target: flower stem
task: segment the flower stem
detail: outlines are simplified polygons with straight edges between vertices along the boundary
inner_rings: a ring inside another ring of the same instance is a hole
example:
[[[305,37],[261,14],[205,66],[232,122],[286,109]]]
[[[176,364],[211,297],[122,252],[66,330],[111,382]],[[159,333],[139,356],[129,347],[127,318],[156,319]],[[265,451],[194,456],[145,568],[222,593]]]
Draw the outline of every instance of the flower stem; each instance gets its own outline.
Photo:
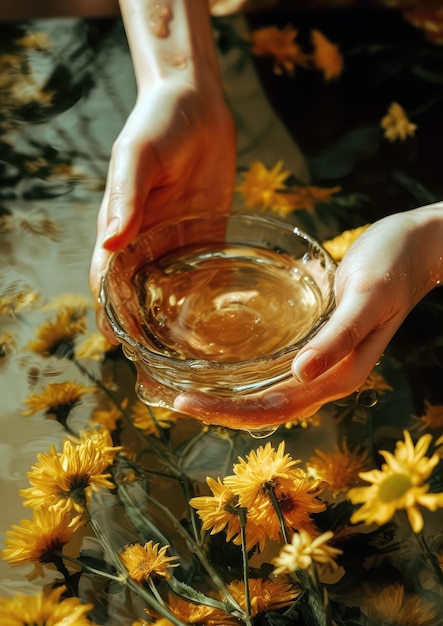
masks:
[[[99,570],[85,563],[80,559],[67,555],[59,551],[55,551],[55,554],[61,558],[77,565],[86,571],[93,574],[101,576],[120,583],[125,583],[126,576],[123,573],[117,576],[109,573],[102,570]]]
[[[289,540],[286,526],[283,515],[275,494],[274,489],[272,485],[268,485],[266,489],[267,489],[267,493],[272,503],[273,507],[275,511],[280,524],[280,528],[283,540],[286,544],[289,543]]]
[[[249,585],[249,563],[246,546],[246,515],[247,511],[244,507],[240,507],[236,510],[239,518],[241,535],[241,542],[243,565],[243,571],[244,589],[246,613],[250,620],[251,612],[250,592]]]

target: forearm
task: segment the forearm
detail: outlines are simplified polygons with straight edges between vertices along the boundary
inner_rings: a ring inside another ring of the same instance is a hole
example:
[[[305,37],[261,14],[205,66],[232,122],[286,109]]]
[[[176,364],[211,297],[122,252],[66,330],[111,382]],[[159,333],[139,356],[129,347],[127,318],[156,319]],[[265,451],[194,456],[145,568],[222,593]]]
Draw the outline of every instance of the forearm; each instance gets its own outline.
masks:
[[[208,0],[120,0],[120,7],[125,27],[139,90],[150,87],[155,81],[176,77],[191,84],[211,89],[215,86],[220,89],[221,82],[210,19]]]

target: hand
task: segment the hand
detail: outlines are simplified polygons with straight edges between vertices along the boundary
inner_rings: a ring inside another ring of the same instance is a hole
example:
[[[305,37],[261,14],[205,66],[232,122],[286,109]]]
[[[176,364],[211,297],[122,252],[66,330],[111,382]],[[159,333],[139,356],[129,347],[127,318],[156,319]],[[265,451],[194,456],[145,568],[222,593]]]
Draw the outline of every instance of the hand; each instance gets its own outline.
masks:
[[[443,272],[441,245],[443,238],[443,204],[438,204],[408,212],[392,215],[370,226],[353,244],[340,264],[336,276],[336,293],[337,307],[330,320],[297,356],[293,364],[294,379],[277,385],[270,390],[233,400],[211,397],[202,393],[183,393],[176,400],[176,409],[210,423],[248,430],[259,429],[312,415],[324,404],[348,395],[357,389],[365,381],[403,320],[420,299],[442,280]]]
[[[96,243],[90,267],[90,285],[93,296],[98,297],[102,273],[106,268],[111,253],[126,246],[142,231],[156,223],[180,218],[191,213],[204,215],[227,212],[230,208],[235,178],[236,154],[235,130],[232,118],[221,91],[208,89],[204,92],[175,79],[158,81],[149,89],[142,90],[135,106],[113,147],[104,197],[98,214]],[[97,325],[111,341],[116,342],[104,321],[101,307],[97,311]]]

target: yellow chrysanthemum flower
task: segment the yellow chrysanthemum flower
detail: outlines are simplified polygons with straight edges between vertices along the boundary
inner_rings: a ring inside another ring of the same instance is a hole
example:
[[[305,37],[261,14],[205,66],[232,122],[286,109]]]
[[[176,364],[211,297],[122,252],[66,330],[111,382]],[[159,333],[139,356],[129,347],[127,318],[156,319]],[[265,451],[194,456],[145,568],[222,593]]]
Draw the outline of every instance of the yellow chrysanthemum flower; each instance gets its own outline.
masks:
[[[232,541],[237,544],[241,542],[241,527],[238,508],[238,497],[219,479],[217,481],[207,476],[206,481],[209,487],[212,492],[213,496],[203,496],[195,497],[190,500],[190,505],[197,509],[197,513],[202,522],[202,529],[209,531],[212,535],[226,530],[226,541]],[[259,524],[247,514],[246,527],[245,531],[246,535],[246,548],[248,551],[258,544],[262,550],[268,536],[266,525]]]
[[[414,532],[419,533],[423,528],[423,518],[418,506],[423,506],[432,511],[443,506],[443,493],[429,493],[429,486],[426,481],[441,458],[436,452],[430,457],[425,456],[430,444],[432,437],[428,434],[421,436],[414,447],[409,432],[404,432],[405,441],[398,441],[394,455],[388,451],[379,451],[385,461],[380,470],[376,469],[360,473],[360,477],[372,485],[367,487],[357,487],[350,490],[347,495],[353,504],[364,504],[355,511],[351,518],[351,523],[365,522],[369,524],[374,523],[381,525],[391,520],[397,510],[404,509],[407,513],[409,521]]]
[[[288,25],[284,28],[280,29],[275,26],[266,27],[258,29],[251,33],[250,37],[252,54],[261,57],[265,56],[272,57],[274,62],[273,72],[277,74],[282,74],[284,70],[291,76],[293,76],[296,65],[306,65],[307,58],[295,40],[298,33],[293,27]]]
[[[312,514],[319,513],[325,509],[325,504],[317,498],[322,486],[321,481],[313,479],[306,474],[302,469],[294,467],[301,461],[294,460],[284,452],[285,443],[281,442],[276,451],[269,442],[265,445],[252,452],[244,460],[240,458],[238,464],[234,465],[234,475],[225,477],[224,482],[238,498],[239,505],[248,510],[248,520],[254,521],[256,525],[265,527],[268,539],[278,539],[281,531],[280,521],[273,501],[275,501],[282,515],[288,529],[312,528]]]
[[[101,409],[95,409],[90,419],[90,425],[99,425],[111,432],[115,430],[119,421],[122,417],[122,413],[119,407],[112,403],[107,408]],[[126,397],[120,404],[121,408],[125,410],[128,404],[128,400]]]
[[[328,531],[314,538],[306,531],[302,529],[299,532],[294,534],[290,544],[285,544],[280,551],[279,555],[272,561],[275,566],[274,574],[285,574],[294,572],[297,570],[306,570],[310,569],[313,563],[328,565],[330,569],[335,570],[338,566],[335,560],[343,551],[328,544],[334,535],[332,531]]]
[[[60,353],[61,350],[61,356],[69,356],[70,352],[73,348],[75,338],[80,334],[84,333],[86,326],[86,318],[82,316],[78,317],[72,309],[67,308],[59,313],[54,321],[47,322],[36,330],[36,338],[29,343],[27,348],[31,351],[46,357]]]
[[[35,595],[29,596],[22,594],[17,594],[11,597],[0,599],[0,617],[2,626],[62,626],[94,626],[93,622],[86,615],[95,607],[91,604],[82,604],[78,598],[72,597],[59,600],[66,591],[66,587],[60,586],[47,593],[43,591]]]
[[[35,575],[43,575],[41,564],[53,562],[55,552],[60,551],[69,541],[74,533],[83,523],[81,516],[73,516],[70,511],[53,507],[43,508],[34,511],[32,520],[25,519],[21,520],[20,525],[12,525],[11,529],[6,531],[5,547],[2,552],[2,558],[12,566],[20,566],[26,564],[32,564],[36,566]]]
[[[54,419],[62,412],[64,416],[68,416],[70,412],[81,400],[82,396],[96,391],[96,387],[87,387],[81,383],[68,381],[60,383],[51,383],[46,386],[40,394],[33,393],[23,402],[28,408],[22,411],[22,416],[29,416],[41,411],[45,411],[46,415]]]
[[[41,307],[41,310],[45,312],[59,312],[66,309],[71,311],[75,317],[80,318],[87,314],[87,312],[93,308],[93,304],[91,298],[80,294],[70,293],[64,293],[50,299],[46,304]]]
[[[376,594],[373,593],[366,597],[362,607],[363,612],[378,623],[394,624],[397,626],[433,626],[438,623],[439,613],[436,607],[432,606],[417,595],[406,596],[403,585],[396,583],[380,589]]]
[[[307,465],[309,470],[312,475],[326,482],[333,493],[336,494],[341,491],[349,488],[357,483],[360,473],[368,468],[369,464],[369,459],[367,451],[359,447],[351,452],[346,441],[343,441],[341,446],[337,446],[334,452],[327,453],[319,449],[314,450],[316,455],[311,457]]]
[[[409,137],[413,137],[418,126],[410,122],[404,110],[400,104],[394,101],[390,106],[386,115],[382,119],[380,124],[385,131],[384,136],[391,142],[398,140],[405,141]]]
[[[238,620],[227,614],[219,609],[205,605],[189,602],[179,597],[170,596],[168,602],[168,608],[175,616],[186,624],[192,624],[208,626],[238,626]],[[167,621],[165,620],[162,626],[167,626]],[[163,623],[160,620],[159,624]]]
[[[336,78],[342,73],[344,64],[343,58],[337,46],[333,44],[318,30],[311,30],[311,38],[314,48],[312,57],[315,67],[319,70],[323,72],[325,80],[329,81]]]
[[[292,585],[282,578],[273,580],[269,580],[249,578],[249,592],[251,611],[251,617],[255,617],[268,611],[277,610],[291,605],[300,594],[300,589]],[[228,589],[234,598],[243,609],[246,609],[245,588],[244,581],[233,581],[228,585]]]
[[[283,161],[280,161],[269,171],[261,161],[254,161],[251,165],[248,171],[242,173],[244,181],[235,188],[243,197],[247,208],[259,208],[263,210],[272,209],[276,207],[290,206],[280,191],[286,189],[284,182],[290,174],[288,170],[282,171]]]
[[[172,578],[168,568],[180,566],[177,557],[173,557],[166,556],[166,552],[170,545],[160,547],[151,540],[143,545],[139,544],[131,544],[126,546],[119,554],[120,559],[127,570],[130,577],[140,583],[144,582],[151,578],[159,577],[164,578]]]
[[[323,242],[323,246],[330,254],[336,262],[340,262],[349,248],[354,242],[367,228],[370,224],[367,224],[354,229],[347,230],[332,239]]]
[[[146,435],[160,436],[160,428],[164,429],[172,427],[177,420],[178,414],[170,409],[160,407],[148,408],[143,402],[136,402],[132,408],[131,416],[134,426],[142,431]]]
[[[123,446],[114,446],[110,432],[104,426],[100,426],[96,427],[91,427],[80,432],[80,443],[85,443],[88,441],[92,441],[95,447],[101,450],[105,461],[108,465],[112,464],[117,453],[123,451]]]
[[[11,333],[4,333],[0,335],[0,359],[7,356],[13,351],[16,346],[17,340],[15,335]]]
[[[27,475],[32,487],[20,490],[20,495],[25,498],[25,506],[36,508],[43,506],[53,506],[72,508],[82,512],[89,501],[92,490],[105,489],[113,489],[115,485],[109,479],[111,474],[103,472],[109,464],[101,449],[96,446],[92,441],[88,440],[84,444],[74,445],[69,441],[65,441],[62,453],[57,453],[55,446],[51,446],[50,452],[38,454],[37,463]]]

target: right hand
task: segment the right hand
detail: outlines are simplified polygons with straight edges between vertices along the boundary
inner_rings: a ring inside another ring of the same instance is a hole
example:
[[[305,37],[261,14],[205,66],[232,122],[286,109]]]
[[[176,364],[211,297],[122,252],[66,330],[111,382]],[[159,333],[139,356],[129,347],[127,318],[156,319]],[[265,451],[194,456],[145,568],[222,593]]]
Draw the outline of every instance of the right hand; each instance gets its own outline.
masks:
[[[231,204],[236,170],[236,145],[234,123],[222,92],[217,89],[200,90],[184,81],[167,79],[156,81],[151,87],[140,92],[135,106],[113,147],[105,191],[97,222],[97,237],[90,268],[90,289],[97,300],[100,288],[101,276],[105,270],[111,254],[127,245],[141,232],[157,223],[175,220],[189,214],[215,215],[228,212]],[[115,341],[104,320],[102,308],[97,309],[97,325],[110,341]],[[169,242],[163,242],[166,249]]]

